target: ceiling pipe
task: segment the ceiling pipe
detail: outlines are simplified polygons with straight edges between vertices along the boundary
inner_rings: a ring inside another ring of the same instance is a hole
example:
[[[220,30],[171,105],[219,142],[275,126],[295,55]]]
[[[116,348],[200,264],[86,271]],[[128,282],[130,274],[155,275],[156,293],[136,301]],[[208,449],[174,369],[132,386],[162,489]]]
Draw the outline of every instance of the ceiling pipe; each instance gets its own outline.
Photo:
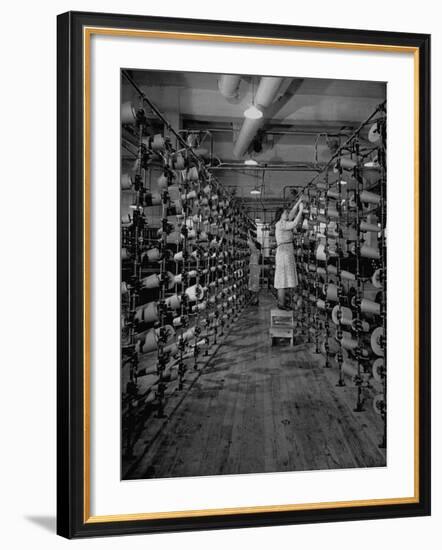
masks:
[[[351,134],[347,132],[332,131],[324,133],[324,131],[306,130],[272,130],[270,129],[263,132],[264,135],[282,135],[305,136],[312,136],[316,137],[320,134],[323,135],[327,135],[330,137],[347,137]],[[215,133],[231,133],[236,130],[232,127],[227,128],[215,127],[213,128],[203,128],[199,129],[195,128],[187,128],[179,131],[179,133],[198,133],[202,132]]]
[[[239,158],[244,155],[249,146],[257,132],[263,124],[263,118],[257,119],[245,118],[242,126],[237,138],[233,151],[233,155],[235,158]]]
[[[252,171],[258,172],[267,170],[272,171],[289,171],[312,172],[318,173],[322,171],[324,165],[315,166],[311,164],[300,163],[298,164],[293,163],[283,164],[248,165],[244,165],[244,163],[227,163],[222,163],[216,166],[207,166],[208,171],[224,171],[233,170],[238,171],[242,170],[246,173]]]
[[[256,119],[245,118],[234,147],[233,154],[236,158],[240,158],[245,153],[257,132],[261,128],[264,123],[265,117],[265,110],[274,101],[284,79],[277,77],[262,77],[255,95],[254,104],[257,108],[263,111],[263,117]]]
[[[267,108],[274,100],[278,91],[279,90],[284,79],[279,77],[262,77],[255,95],[254,104],[259,108]]]
[[[238,91],[240,83],[241,77],[240,75],[222,75],[218,81],[218,87],[220,92],[226,99],[231,100],[238,98]]]

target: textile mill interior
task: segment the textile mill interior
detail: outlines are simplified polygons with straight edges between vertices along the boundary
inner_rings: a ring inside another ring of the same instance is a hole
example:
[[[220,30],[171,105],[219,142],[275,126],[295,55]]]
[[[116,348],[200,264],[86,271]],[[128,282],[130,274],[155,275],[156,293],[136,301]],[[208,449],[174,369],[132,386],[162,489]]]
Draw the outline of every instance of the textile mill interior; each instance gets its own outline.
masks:
[[[386,83],[380,82],[134,70],[121,71],[121,479],[139,479],[376,467],[386,466],[387,420],[386,317],[387,297],[387,138]]]

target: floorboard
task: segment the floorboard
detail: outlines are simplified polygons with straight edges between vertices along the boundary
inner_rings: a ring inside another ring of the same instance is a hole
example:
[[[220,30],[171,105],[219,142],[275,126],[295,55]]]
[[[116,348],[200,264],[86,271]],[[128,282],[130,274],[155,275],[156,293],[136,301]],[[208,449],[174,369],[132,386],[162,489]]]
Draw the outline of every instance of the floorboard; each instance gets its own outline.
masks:
[[[271,346],[269,334],[270,310],[275,305],[271,295],[261,291],[259,306],[249,306],[232,328],[207,368],[203,370],[183,400],[152,443],[144,441],[142,432],[137,448],[143,449],[127,478],[170,477],[347,468],[378,467],[386,465],[385,451],[378,447],[382,432],[381,420],[368,403],[365,411],[357,413],[353,410],[356,402],[356,389],[349,379],[345,387],[336,387],[338,375],[335,369],[324,369],[322,357],[313,353],[313,346],[307,344]]]

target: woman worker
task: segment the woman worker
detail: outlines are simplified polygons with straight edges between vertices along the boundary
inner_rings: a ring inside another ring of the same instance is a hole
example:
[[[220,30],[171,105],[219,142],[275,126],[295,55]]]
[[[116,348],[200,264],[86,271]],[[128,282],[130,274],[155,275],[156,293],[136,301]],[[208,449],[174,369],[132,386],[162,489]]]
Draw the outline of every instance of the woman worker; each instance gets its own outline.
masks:
[[[259,242],[255,239],[253,237],[250,231],[248,233],[248,244],[250,252],[249,267],[249,275],[248,288],[250,292],[251,296],[250,305],[258,305],[259,301],[260,280],[260,276],[261,266],[259,265],[261,246]]]
[[[298,279],[295,262],[293,239],[293,231],[298,225],[301,219],[303,210],[302,200],[300,198],[289,212],[286,208],[279,208],[275,217],[275,233],[277,248],[275,262],[276,262],[275,269],[274,286],[278,294],[278,308],[286,310],[292,309],[286,305],[286,291],[290,288],[295,288],[298,284]]]

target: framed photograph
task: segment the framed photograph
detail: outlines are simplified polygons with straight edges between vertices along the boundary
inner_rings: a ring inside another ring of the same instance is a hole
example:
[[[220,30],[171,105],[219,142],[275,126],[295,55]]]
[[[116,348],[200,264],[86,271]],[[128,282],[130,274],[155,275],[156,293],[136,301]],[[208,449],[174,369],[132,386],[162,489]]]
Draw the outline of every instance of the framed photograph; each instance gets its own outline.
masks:
[[[58,18],[58,533],[67,538],[429,515],[430,509],[430,41],[429,35],[92,13],[68,12]]]

